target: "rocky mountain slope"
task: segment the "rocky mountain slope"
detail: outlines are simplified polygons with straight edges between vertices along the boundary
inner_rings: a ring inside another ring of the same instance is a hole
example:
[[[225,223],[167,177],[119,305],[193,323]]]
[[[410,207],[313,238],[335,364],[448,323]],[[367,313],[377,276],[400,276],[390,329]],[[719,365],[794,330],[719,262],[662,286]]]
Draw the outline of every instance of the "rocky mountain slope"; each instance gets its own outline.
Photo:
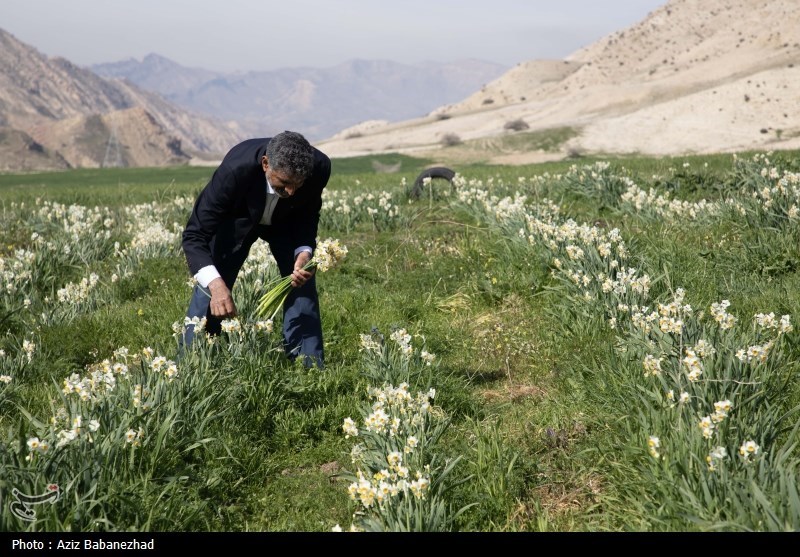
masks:
[[[92,167],[110,163],[131,166],[152,166],[184,163],[194,154],[223,152],[242,136],[239,131],[229,125],[190,113],[153,93],[146,92],[125,81],[104,79],[61,58],[49,58],[0,29],[0,168],[7,170],[26,170],[35,168]]]
[[[560,60],[536,60],[521,64],[458,103],[444,105],[421,118],[392,123],[370,121],[341,132],[318,145],[334,157],[395,151],[438,157],[467,153],[472,159],[498,163],[531,162],[581,153],[634,153],[670,155],[762,149],[800,148],[800,17],[800,3],[795,0],[670,0],[637,24],[614,33]],[[538,150],[534,139],[567,128],[571,130],[557,149]],[[520,139],[512,142],[506,139],[514,134]]]

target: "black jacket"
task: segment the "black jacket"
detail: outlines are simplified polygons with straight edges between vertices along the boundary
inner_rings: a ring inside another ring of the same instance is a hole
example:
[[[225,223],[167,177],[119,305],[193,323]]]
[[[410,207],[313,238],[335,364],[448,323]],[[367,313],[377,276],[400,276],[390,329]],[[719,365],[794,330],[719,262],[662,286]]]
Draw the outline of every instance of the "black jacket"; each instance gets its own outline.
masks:
[[[233,147],[225,156],[209,182],[199,194],[182,236],[182,244],[190,272],[194,275],[204,266],[224,264],[224,259],[231,256],[245,245],[248,249],[258,232],[257,227],[266,207],[266,180],[261,161],[271,138],[248,139]],[[312,174],[291,197],[279,199],[272,215],[272,226],[275,232],[289,237],[295,248],[306,245],[315,248],[323,191],[330,177],[331,167],[330,159],[314,147],[315,162]]]

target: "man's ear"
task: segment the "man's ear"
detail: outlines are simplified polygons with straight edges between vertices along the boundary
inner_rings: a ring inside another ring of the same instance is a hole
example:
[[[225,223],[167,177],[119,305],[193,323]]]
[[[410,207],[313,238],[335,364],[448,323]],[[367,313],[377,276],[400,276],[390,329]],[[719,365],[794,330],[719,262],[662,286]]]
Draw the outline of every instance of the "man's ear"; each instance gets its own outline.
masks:
[[[268,157],[265,155],[263,155],[261,161],[263,170],[264,170],[265,173],[269,168]]]

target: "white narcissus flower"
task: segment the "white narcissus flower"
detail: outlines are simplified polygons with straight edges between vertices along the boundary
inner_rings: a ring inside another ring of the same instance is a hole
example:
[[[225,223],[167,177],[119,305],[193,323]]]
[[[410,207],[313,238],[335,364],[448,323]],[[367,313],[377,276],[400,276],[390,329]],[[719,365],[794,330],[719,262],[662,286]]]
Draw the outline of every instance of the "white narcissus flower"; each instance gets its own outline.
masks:
[[[349,417],[344,420],[343,426],[343,430],[346,434],[346,438],[358,436],[358,429],[356,423]]]
[[[755,443],[755,441],[750,440],[744,442],[739,449],[739,453],[745,461],[745,462],[749,462],[750,457],[756,455],[760,450],[760,446]]]
[[[660,454],[658,450],[661,446],[660,439],[656,436],[650,436],[647,443],[649,452],[653,458],[660,459]]]

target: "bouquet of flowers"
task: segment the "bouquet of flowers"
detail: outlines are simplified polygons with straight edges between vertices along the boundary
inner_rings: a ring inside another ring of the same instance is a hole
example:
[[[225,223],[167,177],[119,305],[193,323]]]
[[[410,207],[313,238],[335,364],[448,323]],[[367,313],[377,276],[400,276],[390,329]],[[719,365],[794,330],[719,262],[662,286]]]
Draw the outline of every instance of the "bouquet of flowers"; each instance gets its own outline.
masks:
[[[258,316],[263,317],[269,315],[269,319],[273,319],[277,312],[282,307],[292,288],[291,283],[292,277],[289,275],[275,280],[266,285],[267,291],[259,300],[259,304],[256,311]],[[313,258],[302,269],[309,271],[318,270],[324,272],[339,265],[346,256],[348,251],[346,247],[340,244],[339,240],[333,239],[327,239],[318,243]]]

